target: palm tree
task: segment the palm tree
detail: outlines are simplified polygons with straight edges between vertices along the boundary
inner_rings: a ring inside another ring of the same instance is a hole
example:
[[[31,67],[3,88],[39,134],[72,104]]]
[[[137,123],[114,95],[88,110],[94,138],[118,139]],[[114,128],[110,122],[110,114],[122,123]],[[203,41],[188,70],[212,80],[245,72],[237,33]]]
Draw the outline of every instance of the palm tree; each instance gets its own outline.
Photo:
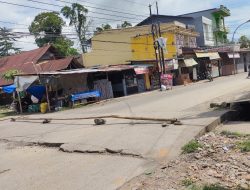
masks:
[[[69,19],[70,21],[69,25],[72,26],[74,26],[76,32],[78,36],[79,41],[81,45],[81,48],[84,54],[87,50],[86,46],[88,27],[89,27],[89,23],[86,16],[88,12],[88,9],[87,9],[83,6],[77,3],[74,3],[70,6],[72,7],[66,6],[61,9],[61,12],[65,18]]]

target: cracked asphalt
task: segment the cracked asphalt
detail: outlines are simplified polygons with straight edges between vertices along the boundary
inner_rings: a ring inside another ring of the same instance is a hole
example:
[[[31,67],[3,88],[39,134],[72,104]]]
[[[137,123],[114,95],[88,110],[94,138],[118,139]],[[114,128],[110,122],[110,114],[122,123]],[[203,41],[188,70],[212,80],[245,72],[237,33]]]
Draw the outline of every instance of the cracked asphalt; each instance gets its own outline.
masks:
[[[117,99],[81,108],[43,115],[32,115],[27,118],[39,118],[44,117],[60,119],[112,114],[117,115],[168,118],[178,118],[184,124],[180,126],[170,125],[164,128],[161,122],[137,121],[117,119],[107,119],[107,124],[100,126],[93,125],[93,120],[53,121],[49,124],[43,124],[39,121],[20,121],[12,122],[8,120],[0,121],[0,189],[9,190],[19,189],[27,190],[58,189],[62,190],[71,189],[98,190],[117,189],[134,177],[148,171],[152,170],[163,161],[173,159],[180,153],[180,148],[226,111],[224,110],[212,111],[209,107],[210,102],[235,100],[250,92],[250,80],[246,80],[246,74],[219,78],[210,83],[206,82],[198,83],[187,86],[176,87],[171,91],[162,92],[156,91]]]

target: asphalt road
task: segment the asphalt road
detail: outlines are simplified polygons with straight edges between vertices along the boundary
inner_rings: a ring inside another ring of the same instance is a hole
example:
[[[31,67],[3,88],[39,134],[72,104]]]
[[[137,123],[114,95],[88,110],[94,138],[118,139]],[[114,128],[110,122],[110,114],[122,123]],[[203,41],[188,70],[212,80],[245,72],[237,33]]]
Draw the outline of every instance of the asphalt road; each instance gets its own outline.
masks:
[[[186,86],[177,87],[170,91],[155,91],[112,100],[91,106],[43,115],[33,115],[28,118],[46,117],[51,118],[71,118],[113,114],[117,115],[168,118],[174,117],[180,119],[184,125],[178,126],[170,125],[162,129],[161,122],[152,122],[111,119],[107,119],[107,124],[102,126],[94,126],[92,120],[53,121],[49,124],[43,124],[39,121],[20,122],[0,121],[0,189],[12,190],[17,189],[33,190],[52,189],[72,189],[99,190],[116,189],[132,178],[144,172],[152,171],[154,167],[162,162],[175,157],[180,153],[180,148],[225,111],[214,111],[209,108],[209,103],[216,101],[229,101],[237,99],[250,92],[250,80],[246,79],[245,74],[215,79],[214,82],[201,82]]]

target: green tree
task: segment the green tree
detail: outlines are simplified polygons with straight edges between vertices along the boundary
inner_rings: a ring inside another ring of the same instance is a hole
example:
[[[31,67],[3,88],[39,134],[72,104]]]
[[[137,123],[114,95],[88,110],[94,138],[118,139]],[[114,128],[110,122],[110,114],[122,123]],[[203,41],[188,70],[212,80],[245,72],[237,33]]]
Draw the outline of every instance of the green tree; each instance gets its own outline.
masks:
[[[121,27],[123,28],[132,27],[132,24],[126,21],[123,22],[125,23],[122,23]]]
[[[76,32],[81,46],[82,52],[85,53],[87,52],[87,45],[86,43],[88,35],[87,35],[90,23],[90,21],[87,21],[87,19],[88,9],[87,9],[83,6],[82,5],[77,3],[74,3],[70,6],[72,7],[66,6],[61,9],[61,12],[65,18],[69,19],[70,23],[69,24],[70,26],[74,26]]]
[[[48,43],[54,45],[62,56],[66,56],[71,55],[69,49],[71,49],[74,44],[71,40],[62,35],[62,30],[64,25],[65,27],[65,23],[64,21],[57,12],[44,12],[37,15],[34,20],[29,27],[29,32],[35,36],[36,45],[37,43],[38,47],[41,47]]]
[[[75,44],[72,41],[66,38],[59,38],[57,39],[56,40],[53,45],[57,49],[60,54],[61,55],[68,56],[77,55],[79,54],[77,50],[74,48],[71,47]]]
[[[13,70],[9,70],[2,74],[2,78],[7,81],[9,81],[14,80],[14,76],[21,73],[21,72],[15,69],[11,69]]]
[[[249,38],[244,35],[242,36],[241,36],[239,40],[240,46],[242,48],[249,48],[250,42]]]
[[[98,33],[103,31],[112,29],[112,26],[109,24],[102,24],[102,26],[101,27],[97,27],[95,33]]]
[[[6,56],[10,55],[14,53],[18,53],[20,52],[20,48],[16,48],[14,45],[14,44],[17,40],[19,37],[15,34],[11,32],[11,30],[4,27],[5,28],[0,28],[0,57],[5,56]]]

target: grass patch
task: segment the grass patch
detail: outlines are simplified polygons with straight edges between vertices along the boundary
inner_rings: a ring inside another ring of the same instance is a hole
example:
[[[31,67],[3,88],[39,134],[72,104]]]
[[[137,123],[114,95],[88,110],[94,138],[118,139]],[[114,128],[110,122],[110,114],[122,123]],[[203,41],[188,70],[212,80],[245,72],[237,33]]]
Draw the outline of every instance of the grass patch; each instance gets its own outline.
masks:
[[[4,112],[0,113],[0,118],[2,118],[10,116],[14,116],[17,114],[14,112]]]
[[[10,110],[8,106],[0,106],[0,118],[6,117],[9,116],[13,116],[17,114],[13,111],[11,110]]]
[[[212,184],[214,185],[205,185],[203,188],[203,190],[230,190],[226,188],[216,184]]]
[[[199,142],[195,140],[191,140],[191,141],[182,147],[182,153],[185,153],[186,154],[195,152],[199,149],[197,148],[202,148],[202,146]]]
[[[237,145],[237,147],[243,152],[250,152],[250,140],[245,140],[247,141],[239,142]]]
[[[202,190],[202,187],[198,186],[194,184],[190,186],[191,187],[187,189],[191,190]]]
[[[242,134],[238,132],[224,131],[222,131],[221,134],[222,135],[229,137],[245,137],[250,135],[248,134]]]
[[[183,180],[182,179],[181,183],[183,186],[188,187],[194,184],[194,183],[191,179],[187,178]]]

